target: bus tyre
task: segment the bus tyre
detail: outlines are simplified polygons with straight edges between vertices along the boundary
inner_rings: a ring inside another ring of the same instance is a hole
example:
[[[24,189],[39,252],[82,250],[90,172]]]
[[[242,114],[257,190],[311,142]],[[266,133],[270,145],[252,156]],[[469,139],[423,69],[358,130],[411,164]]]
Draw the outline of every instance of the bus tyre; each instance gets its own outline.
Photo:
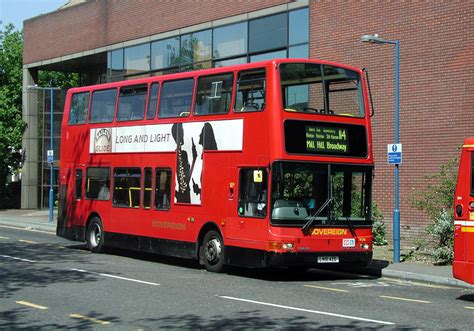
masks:
[[[95,253],[99,253],[103,250],[104,238],[103,227],[100,218],[95,216],[91,220],[87,229],[86,240],[87,246],[90,251]]]
[[[207,271],[219,273],[224,271],[224,246],[223,241],[221,236],[216,230],[211,230],[206,233],[201,249],[202,259],[204,262],[205,267]]]

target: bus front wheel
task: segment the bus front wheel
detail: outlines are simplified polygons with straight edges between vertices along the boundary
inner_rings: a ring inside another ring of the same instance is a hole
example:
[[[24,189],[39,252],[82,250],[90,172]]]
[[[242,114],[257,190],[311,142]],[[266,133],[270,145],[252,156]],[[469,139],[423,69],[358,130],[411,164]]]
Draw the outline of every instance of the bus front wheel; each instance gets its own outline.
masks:
[[[204,264],[207,271],[219,273],[224,271],[224,244],[221,236],[216,230],[211,230],[206,233],[201,249],[202,259],[204,262]]]
[[[104,240],[104,236],[102,223],[99,217],[95,216],[91,220],[87,229],[86,241],[88,249],[92,252],[97,253],[101,252],[103,248]]]

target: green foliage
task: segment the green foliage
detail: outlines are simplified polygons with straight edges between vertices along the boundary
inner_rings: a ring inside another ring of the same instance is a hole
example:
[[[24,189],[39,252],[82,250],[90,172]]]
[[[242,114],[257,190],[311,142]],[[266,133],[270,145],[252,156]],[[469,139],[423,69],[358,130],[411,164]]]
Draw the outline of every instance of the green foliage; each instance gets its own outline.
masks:
[[[437,215],[430,226],[428,226],[427,231],[435,240],[435,247],[432,254],[438,264],[448,264],[452,262],[454,254],[454,225],[453,213],[444,210]]]
[[[23,42],[22,33],[16,30],[12,24],[8,24],[0,34],[0,156],[0,196],[6,197],[10,191],[7,186],[7,176],[19,168],[22,160],[22,156],[19,152],[21,148],[22,136],[25,128],[25,124],[22,120],[22,62]],[[7,208],[7,199],[0,199],[0,208]]]
[[[62,89],[66,89],[79,86],[79,75],[76,73],[68,73],[52,71],[40,71],[38,75],[38,86],[47,87],[51,86],[52,87],[61,87]]]
[[[8,176],[20,168],[22,160],[22,154],[19,152],[22,147],[22,138],[26,125],[22,119],[22,74],[23,33],[15,29],[12,24],[8,24],[0,34],[0,157],[0,196],[9,198],[0,199],[0,209],[7,208],[11,208],[17,206],[20,199],[19,191],[16,184],[7,185],[7,180]],[[73,73],[47,72],[39,72],[38,86],[50,86],[66,88],[77,86],[79,80],[77,74]]]
[[[386,234],[386,227],[384,222],[383,221],[383,215],[378,208],[377,204],[373,202],[372,205],[372,212],[373,222],[372,229],[373,241],[373,245],[380,246],[382,246],[387,245]]]
[[[458,158],[453,158],[441,166],[439,172],[424,177],[429,182],[425,190],[418,190],[413,193],[411,197],[412,205],[421,210],[426,212],[430,215],[432,222],[426,229],[428,233],[432,236],[434,248],[432,255],[438,263],[446,264],[452,262],[453,253],[454,220],[452,211],[453,205],[457,178]]]
[[[433,220],[440,215],[443,211],[452,209],[454,201],[455,189],[456,185],[459,160],[458,158],[452,158],[445,164],[441,165],[439,173],[432,174],[423,177],[428,184],[424,190],[416,190],[411,196],[411,202],[413,206],[420,210],[427,212]]]

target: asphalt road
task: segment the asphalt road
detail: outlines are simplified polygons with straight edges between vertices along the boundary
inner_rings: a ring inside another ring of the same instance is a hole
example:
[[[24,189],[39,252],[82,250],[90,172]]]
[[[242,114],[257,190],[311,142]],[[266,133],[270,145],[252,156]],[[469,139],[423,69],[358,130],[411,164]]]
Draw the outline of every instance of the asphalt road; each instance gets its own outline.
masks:
[[[205,271],[194,262],[126,251],[114,250],[104,254],[93,254],[84,249],[84,245],[64,240],[50,233],[16,229],[0,226],[0,329],[12,329],[27,328],[38,329],[101,328],[134,330],[149,329],[311,329],[357,328],[370,329],[457,329],[472,330],[474,318],[474,292],[467,289],[448,287],[384,278],[374,278],[327,271],[311,270],[306,273],[294,273],[284,270],[252,270],[235,268],[224,274],[214,274]]]

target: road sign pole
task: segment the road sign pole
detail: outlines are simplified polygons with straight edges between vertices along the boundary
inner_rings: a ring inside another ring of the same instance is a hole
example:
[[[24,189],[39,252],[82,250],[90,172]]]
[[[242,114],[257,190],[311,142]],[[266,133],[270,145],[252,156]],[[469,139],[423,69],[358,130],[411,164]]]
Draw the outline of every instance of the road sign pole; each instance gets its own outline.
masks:
[[[394,243],[393,262],[396,263],[400,262],[400,220],[399,197],[399,167],[396,163],[395,170],[395,205],[393,219],[393,239]],[[395,47],[395,143],[399,145],[399,55],[400,41],[394,41]]]
[[[54,169],[54,161],[50,163],[50,179],[49,202],[49,222],[53,224],[54,218],[54,210],[53,212],[54,204]],[[50,92],[50,150],[54,150],[53,137],[53,127],[54,123],[53,112],[53,90],[51,87]]]

